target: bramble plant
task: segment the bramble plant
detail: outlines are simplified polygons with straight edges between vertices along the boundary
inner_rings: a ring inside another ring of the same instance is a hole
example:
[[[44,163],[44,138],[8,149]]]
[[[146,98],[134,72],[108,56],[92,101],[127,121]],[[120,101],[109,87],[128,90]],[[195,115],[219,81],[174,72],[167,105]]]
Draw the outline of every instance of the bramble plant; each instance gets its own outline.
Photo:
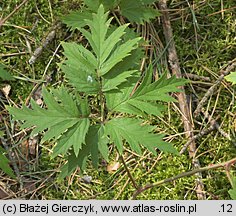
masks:
[[[57,143],[54,147],[52,156],[55,157],[60,154],[68,156],[68,162],[62,167],[61,178],[71,174],[78,166],[83,170],[85,169],[88,157],[90,157],[93,165],[98,166],[99,154],[106,160],[109,160],[109,145],[114,144],[119,154],[122,155],[123,151],[123,144],[127,143],[134,152],[141,154],[143,146],[156,155],[156,148],[164,152],[177,153],[176,149],[169,143],[162,141],[164,135],[154,133],[155,126],[144,124],[144,120],[150,115],[159,116],[165,108],[162,102],[176,101],[167,93],[180,91],[178,87],[182,85],[187,81],[174,77],[168,78],[165,74],[158,80],[152,83],[152,66],[149,67],[142,79],[140,77],[139,67],[138,63],[142,55],[138,45],[141,39],[140,37],[135,37],[128,28],[128,24],[115,27],[110,25],[112,18],[108,18],[108,12],[106,12],[102,4],[98,9],[97,13],[93,13],[92,18],[84,20],[86,26],[79,29],[90,45],[87,49],[81,44],[62,42],[66,59],[60,66],[68,81],[68,85],[64,84],[58,88],[49,90],[43,87],[42,92],[44,102],[47,108],[42,108],[32,99],[30,108],[23,105],[21,109],[13,107],[8,107],[9,112],[13,115],[15,119],[24,120],[22,128],[26,128],[35,126],[32,132],[33,135],[46,130],[41,142],[53,140]]]

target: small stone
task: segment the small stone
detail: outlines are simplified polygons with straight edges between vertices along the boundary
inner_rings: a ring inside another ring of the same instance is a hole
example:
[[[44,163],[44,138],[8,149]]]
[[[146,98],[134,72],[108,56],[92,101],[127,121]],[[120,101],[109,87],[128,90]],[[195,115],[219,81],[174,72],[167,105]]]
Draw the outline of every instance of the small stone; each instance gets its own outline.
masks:
[[[92,178],[91,176],[84,176],[80,179],[86,184],[91,184]]]

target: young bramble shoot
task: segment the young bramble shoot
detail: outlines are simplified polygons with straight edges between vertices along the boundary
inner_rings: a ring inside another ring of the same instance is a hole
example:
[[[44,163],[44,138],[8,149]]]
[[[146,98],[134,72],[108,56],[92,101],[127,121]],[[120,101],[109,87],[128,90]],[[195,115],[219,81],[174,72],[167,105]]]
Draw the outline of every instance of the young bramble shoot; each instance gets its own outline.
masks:
[[[158,80],[152,83],[152,67],[150,66],[146,72],[139,86],[134,90],[135,85],[140,81],[140,75],[138,69],[138,62],[142,56],[138,44],[141,38],[128,33],[128,25],[122,25],[118,27],[110,29],[111,21],[108,17],[108,12],[105,12],[103,5],[100,5],[96,13],[93,13],[92,17],[83,20],[87,28],[79,27],[80,30],[89,43],[89,47],[86,48],[79,44],[62,42],[66,59],[60,66],[68,81],[69,87],[61,86],[59,88],[48,90],[44,87],[42,92],[44,101],[46,108],[40,108],[32,99],[31,104],[31,108],[24,106],[20,109],[12,107],[8,107],[9,112],[13,115],[15,119],[24,121],[22,128],[35,126],[31,134],[35,134],[41,132],[45,132],[41,142],[53,140],[56,144],[53,150],[53,158],[59,154],[65,155],[69,158],[67,162],[62,168],[61,179],[70,174],[79,166],[82,170],[86,169],[86,165],[88,157],[92,159],[92,164],[97,168],[100,155],[107,161],[109,158],[108,146],[114,144],[121,156],[123,152],[123,144],[127,143],[134,152],[142,154],[142,148],[146,148],[155,155],[157,149],[166,152],[178,154],[172,144],[162,141],[163,135],[157,134],[153,132],[155,127],[143,123],[142,119],[151,115],[161,115],[165,107],[162,102],[175,101],[168,93],[180,91],[178,87],[187,82],[183,79],[178,79],[175,77],[167,78],[165,74]],[[120,117],[115,117],[118,112]],[[95,109],[97,113],[94,114]]]

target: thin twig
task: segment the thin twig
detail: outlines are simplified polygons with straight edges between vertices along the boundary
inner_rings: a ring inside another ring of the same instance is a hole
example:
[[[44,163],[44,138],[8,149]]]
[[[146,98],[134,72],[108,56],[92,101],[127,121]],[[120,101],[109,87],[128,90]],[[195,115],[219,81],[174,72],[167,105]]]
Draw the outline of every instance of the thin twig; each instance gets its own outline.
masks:
[[[183,76],[190,79],[195,80],[202,80],[208,82],[212,81],[211,80],[209,77],[201,76],[194,74],[188,73],[184,73]]]
[[[19,169],[16,163],[16,161],[13,155],[12,156],[12,152],[8,146],[8,145],[4,138],[2,137],[0,137],[1,142],[3,146],[7,152],[8,154],[8,156],[13,167],[13,169],[16,175],[20,185],[20,190],[23,190],[24,185],[23,182],[22,177],[21,177]]]
[[[22,3],[15,7],[13,11],[7,16],[3,19],[1,20],[0,18],[0,29],[2,25],[12,16],[25,4],[28,0],[23,0]]]
[[[201,101],[199,102],[197,107],[195,111],[194,112],[194,117],[197,117],[200,113],[203,106],[208,99],[215,91],[216,87],[220,85],[226,75],[228,75],[236,66],[236,58],[230,62],[226,68],[227,69],[222,69],[220,70],[220,74],[221,74],[214,84],[214,85],[209,88],[209,89],[205,94]]]
[[[49,44],[50,44],[55,37],[56,35],[56,31],[61,25],[61,23],[60,23],[56,24],[56,25],[52,27],[52,29],[47,35],[45,39],[46,40],[43,40],[42,44],[37,48],[35,50],[33,54],[29,60],[29,64],[34,64],[35,62],[42,53],[44,48],[45,49]]]
[[[176,75],[177,78],[181,78],[182,76],[179,64],[179,61],[176,49],[174,40],[173,39],[173,34],[171,26],[169,14],[167,10],[167,7],[166,0],[160,0],[158,4],[159,8],[162,13],[162,20],[163,30],[166,42],[166,44],[169,44],[168,51],[168,58],[172,74]],[[192,159],[193,157],[193,165],[197,170],[200,166],[200,162],[195,158],[196,144],[193,138],[194,137],[193,128],[193,124],[191,120],[191,117],[190,110],[185,92],[184,87],[179,87],[182,91],[179,93],[177,95],[178,100],[184,126],[184,129],[186,133],[186,137],[190,140],[192,140],[189,145],[189,154]],[[204,191],[204,186],[202,182],[202,177],[201,173],[196,173],[197,177],[196,182],[196,192],[199,200],[200,199],[206,199]]]
[[[195,140],[199,139],[199,138],[203,137],[203,136],[208,134],[215,130],[217,128],[216,124],[218,123],[214,120],[211,124],[210,127],[207,128],[202,130],[196,135],[193,136],[182,148],[180,152],[180,154],[183,154],[191,143]]]
[[[154,187],[156,187],[166,183],[174,181],[181,178],[193,175],[197,173],[198,173],[215,169],[222,167],[226,167],[224,168],[226,169],[230,168],[228,167],[236,163],[236,158],[234,158],[230,160],[219,164],[211,165],[197,169],[193,169],[193,170],[187,172],[181,173],[173,177],[168,178],[157,182],[156,183],[148,184],[145,186],[136,191],[135,192],[132,197],[132,199],[136,199],[137,196],[143,192]]]
[[[120,155],[120,158],[125,169],[129,178],[131,181],[134,187],[137,189],[139,188],[137,184],[136,183],[136,182],[133,177],[128,168],[124,159],[122,155]]]
[[[208,121],[212,122],[213,121],[214,121],[215,127],[218,132],[224,137],[228,139],[229,141],[233,141],[232,140],[229,134],[222,130],[220,127],[219,122],[218,124],[217,119],[213,120],[215,119],[212,119],[211,115],[203,108],[202,107],[202,112],[204,115],[204,117],[208,119]]]

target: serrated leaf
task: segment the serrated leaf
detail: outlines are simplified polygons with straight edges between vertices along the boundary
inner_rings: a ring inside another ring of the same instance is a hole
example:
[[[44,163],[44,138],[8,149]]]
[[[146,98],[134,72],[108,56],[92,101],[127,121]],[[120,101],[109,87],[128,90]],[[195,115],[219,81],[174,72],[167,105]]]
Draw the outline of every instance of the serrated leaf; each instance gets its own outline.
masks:
[[[164,106],[155,102],[145,101],[138,100],[134,98],[133,99],[129,99],[125,104],[124,102],[122,106],[118,106],[116,109],[122,112],[139,115],[143,115],[144,117],[144,113],[149,114],[157,115],[158,116],[162,116],[162,112],[165,110],[165,106]],[[142,82],[141,83],[135,93],[139,92],[146,86],[150,84],[151,84],[152,80],[153,70],[152,66],[150,65],[146,72]]]
[[[77,168],[79,163],[81,163],[80,158],[76,157],[73,151],[70,151],[70,155],[68,156],[66,164],[63,165],[60,169],[60,173],[58,177],[58,178],[62,180],[67,176],[71,175],[76,169]],[[83,161],[82,162],[83,164]]]
[[[96,74],[95,70],[97,65],[97,61],[93,54],[82,46],[74,43],[63,43],[64,53],[64,54],[67,58],[67,59],[61,67],[66,76],[70,82],[77,90],[81,92],[91,93],[95,93],[99,90],[99,85],[96,79]]]
[[[94,11],[94,12],[98,10],[99,6],[102,4],[104,7],[106,11],[110,9],[112,9],[117,6],[118,2],[118,0],[84,0],[84,3],[87,5],[88,9]]]
[[[118,150],[121,155],[123,151],[123,140],[124,140],[130,145],[131,149],[139,154],[141,154],[141,150],[140,145],[142,145],[146,147],[150,151],[155,154],[156,154],[156,150],[154,149],[158,148],[163,151],[173,153],[178,153],[172,145],[163,141],[162,139],[164,135],[160,135],[152,133],[153,127],[148,125],[141,125],[143,124],[141,120],[137,119],[125,118],[116,118],[109,121],[105,124],[105,132],[110,138],[112,142],[116,145]]]
[[[140,37],[128,41],[121,45],[117,47],[115,51],[112,54],[109,59],[105,62],[103,64],[101,67],[100,72],[101,75],[104,75],[110,71],[116,64],[120,62],[126,57],[130,55],[132,50],[136,49],[139,41],[142,39]]]
[[[236,84],[236,72],[231,72],[229,75],[225,76],[225,79],[230,82],[232,82],[233,85]]]
[[[59,88],[51,90],[52,94],[56,97],[57,101],[60,101],[63,105],[65,109],[69,113],[72,115],[74,115],[76,112],[76,115],[80,115],[81,112],[83,116],[85,114],[81,111],[79,111],[76,103],[74,98],[73,97],[64,86],[60,86]]]
[[[62,17],[62,22],[64,23],[73,30],[77,29],[81,29],[79,28],[86,26],[86,22],[85,21],[86,19],[90,19],[91,15],[91,11],[85,10],[81,10],[83,11],[74,11],[67,15]]]
[[[71,152],[70,150],[70,154],[68,158],[68,162],[61,168],[61,172],[59,178],[64,178],[69,175],[79,166],[81,171],[85,170],[87,162],[89,156],[91,156],[91,158],[93,166],[97,168],[98,164],[98,156],[99,156],[98,152],[100,152],[104,158],[108,161],[108,155],[109,153],[107,145],[109,140],[108,139],[104,134],[103,127],[104,126],[99,125],[95,125],[90,127],[88,132],[86,136],[86,144],[81,146],[83,147],[82,148],[79,153],[77,157],[72,150]]]
[[[158,104],[154,102],[145,101],[132,99],[127,102],[127,103],[134,106],[134,107],[138,108],[147,114],[155,115],[158,116],[162,116],[162,112],[165,110],[165,106],[160,104]]]
[[[85,143],[85,137],[88,131],[89,125],[89,119],[83,119],[81,120],[62,135],[60,139],[58,141],[57,145],[54,147],[52,157],[54,157],[58,155],[59,154],[63,154],[68,151],[69,148],[73,146],[74,152],[76,156],[78,155],[81,149],[83,143]]]
[[[135,94],[138,94],[142,89],[143,91],[143,88],[151,84],[153,79],[153,68],[151,64],[150,64],[146,71],[145,72],[143,79],[141,83],[138,87],[135,92]]]
[[[1,64],[0,65],[0,78],[4,80],[14,80],[14,78],[11,74],[6,71],[4,66]]]
[[[174,76],[170,77],[172,78],[167,78],[166,75],[163,75],[160,79],[153,83],[144,87],[139,91],[135,92],[132,97],[133,98],[141,100],[156,100],[168,102],[173,101],[175,101],[176,100],[172,97],[168,95],[168,93],[173,92],[177,92],[182,91],[177,87],[183,85],[188,81],[184,79],[178,79]]]
[[[107,61],[107,59],[117,43],[121,40],[121,38],[125,33],[125,29],[127,28],[128,24],[125,24],[115,29],[104,42],[103,48],[100,61],[100,64],[103,64],[106,59]]]
[[[114,111],[118,111],[118,109],[116,109],[120,107],[120,104],[124,104],[131,96],[132,91],[134,88],[137,81],[138,83],[139,77],[132,77],[127,80],[129,81],[120,85],[119,90],[113,90],[108,92],[107,91],[105,95],[106,99],[106,103],[108,108],[110,112]]]
[[[8,107],[9,112],[13,115],[15,119],[24,120],[23,128],[29,127],[36,126],[34,130],[32,131],[32,135],[45,130],[48,129],[42,141],[44,142],[50,139],[58,140],[58,143],[55,148],[54,155],[62,153],[63,155],[72,145],[77,156],[84,140],[89,126],[89,122],[88,118],[81,113],[80,109],[81,103],[78,108],[76,102],[73,98],[68,92],[65,87],[62,87],[57,90],[55,90],[49,93],[44,86],[42,92],[44,101],[47,106],[47,109],[43,109],[35,103],[35,101],[31,100],[32,109],[29,108],[23,105],[21,109],[16,108],[12,107]],[[51,94],[54,93],[55,95]]]
[[[4,154],[5,150],[4,152],[4,149],[0,146],[0,169],[5,173],[11,177],[15,178],[15,175],[13,171],[9,165],[9,161],[5,155]]]
[[[107,137],[104,133],[104,129],[102,125],[93,125],[95,126],[91,126],[88,133],[86,137],[86,143],[87,147],[85,148],[89,149],[89,153],[90,151],[93,166],[97,168],[98,164],[98,152],[100,152],[103,157],[106,161],[108,161],[108,157],[109,151],[107,145],[109,142],[108,138]]]
[[[150,22],[150,20],[155,18],[158,16],[160,16],[160,12],[158,10],[154,9],[150,6],[149,5],[155,1],[146,0],[148,1],[142,0],[128,0],[130,1],[125,0],[121,0],[120,4],[121,12],[122,15],[129,19],[129,21],[134,22],[140,24],[144,24],[144,22]]]
[[[117,28],[109,34],[108,33],[109,26],[112,19],[108,19],[108,13],[105,13],[104,7],[101,5],[99,8],[97,13],[93,15],[91,20],[85,20],[90,29],[90,31],[83,29],[79,29],[86,38],[91,46],[96,57],[97,65],[96,71],[98,77],[104,76],[106,74],[120,62],[124,59],[131,54],[132,50],[136,49],[138,42],[141,38],[138,37],[128,40],[122,44],[120,43],[123,36],[128,25],[123,25]]]
[[[161,113],[164,109],[163,105],[156,103],[156,101],[162,101],[166,102],[175,101],[175,99],[167,94],[171,92],[177,92],[181,90],[177,87],[186,83],[188,81],[183,79],[178,79],[174,76],[168,79],[164,74],[160,79],[153,83],[151,83],[152,74],[150,70],[148,70],[142,82],[134,93],[132,94],[134,88],[128,87],[121,89],[121,93],[117,92],[109,92],[106,95],[108,108],[112,111],[115,111],[132,114],[143,116],[146,114],[161,115]]]
[[[138,72],[137,70],[131,70],[129,71],[125,71],[119,74],[114,78],[109,79],[109,76],[105,76],[108,77],[104,80],[104,84],[102,89],[103,91],[104,92],[109,91],[113,89],[118,89],[118,86],[123,83],[126,82],[127,82],[128,78],[132,76],[134,74]]]

